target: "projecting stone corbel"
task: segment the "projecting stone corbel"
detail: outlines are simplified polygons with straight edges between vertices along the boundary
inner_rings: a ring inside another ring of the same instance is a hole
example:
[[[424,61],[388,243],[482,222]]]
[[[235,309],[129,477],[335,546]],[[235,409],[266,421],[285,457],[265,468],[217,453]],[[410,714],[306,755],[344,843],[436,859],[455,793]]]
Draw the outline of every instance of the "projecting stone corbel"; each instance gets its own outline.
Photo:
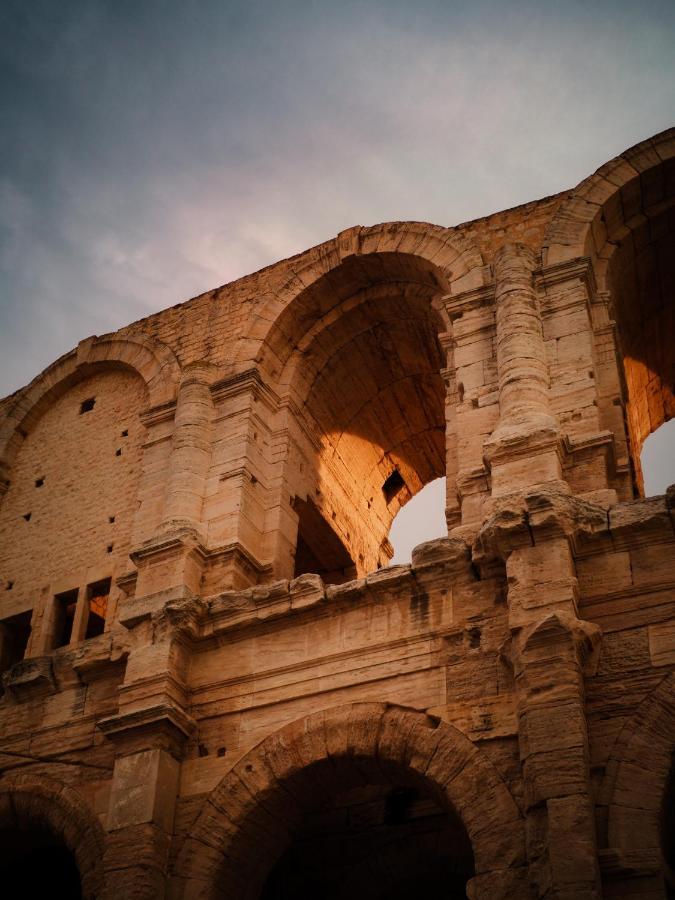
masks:
[[[125,754],[138,752],[150,748],[160,748],[172,754],[175,758],[180,758],[184,744],[196,730],[197,726],[196,722],[176,705],[169,703],[160,703],[155,705],[104,718],[98,721],[97,725],[101,732]]]
[[[57,686],[53,670],[52,656],[41,656],[22,660],[17,663],[1,676],[5,690],[18,702],[25,702],[57,692]]]
[[[586,675],[594,675],[597,669],[602,632],[598,625],[578,618],[570,613],[554,611],[529,628],[524,628],[518,639],[520,646],[520,656],[522,664],[558,655],[560,646],[564,644],[574,649],[580,666]]]
[[[541,487],[530,491],[511,494],[493,500],[493,513],[480,530],[473,545],[473,561],[480,565],[491,559],[498,558],[506,559],[514,550],[536,545],[552,539],[567,538],[574,547],[581,538],[607,530],[607,511],[603,507],[559,490]]]
[[[192,640],[199,636],[201,623],[207,611],[207,604],[197,596],[170,600],[158,611],[151,616],[155,640],[170,639],[185,639]]]

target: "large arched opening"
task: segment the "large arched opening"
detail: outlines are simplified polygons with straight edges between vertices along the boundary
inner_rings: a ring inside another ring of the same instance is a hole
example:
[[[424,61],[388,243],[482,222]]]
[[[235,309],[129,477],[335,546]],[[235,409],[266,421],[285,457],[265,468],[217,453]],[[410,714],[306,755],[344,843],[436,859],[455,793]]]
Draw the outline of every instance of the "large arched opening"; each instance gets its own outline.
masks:
[[[609,318],[614,320],[618,379],[605,378],[599,386],[599,403],[602,420],[614,433],[618,460],[625,454],[624,426],[616,419],[617,405],[623,410],[635,494],[644,494],[641,452],[646,438],[675,416],[675,297],[675,132],[673,128],[635,146],[602,167],[578,186],[550,224],[544,250],[545,261],[550,264],[586,256],[592,259],[599,297],[607,297]],[[600,371],[605,369],[604,346],[599,346]]]
[[[244,756],[211,794],[177,857],[174,886],[176,895],[185,898],[256,898],[280,900],[287,897],[376,898],[391,900],[404,896],[453,897],[497,898],[515,896],[526,874],[522,820],[511,795],[488,760],[456,729],[420,712],[384,704],[357,704],[317,713],[281,729]]]
[[[448,329],[441,298],[452,290],[449,270],[416,253],[378,252],[348,256],[302,290],[277,317],[264,342],[259,361],[260,368],[276,381],[289,440],[280,506],[289,505],[282,518],[282,543],[277,553],[288,560],[280,572],[290,577],[316,571],[328,582],[338,582],[361,576],[388,564],[393,552],[387,536],[398,511],[429,482],[456,472],[456,458],[446,445],[446,393],[443,374],[449,362],[440,338]],[[454,477],[449,478],[448,490],[456,504]]]
[[[93,900],[101,895],[104,883],[103,861],[104,831],[98,819],[75,789],[36,775],[8,773],[0,781],[0,882],[5,897],[52,897],[61,900]]]
[[[128,564],[128,552],[144,532],[150,534],[162,515],[162,497],[154,490],[143,490],[146,427],[140,415],[150,407],[174,403],[180,370],[173,353],[162,343],[144,334],[88,338],[55,362],[9,400],[0,429],[0,566],[7,579],[0,588],[11,615],[0,623],[9,647],[0,664],[5,669],[26,654],[34,655],[101,634],[114,611],[116,589],[113,576]],[[39,627],[31,631],[31,610],[40,606]],[[165,450],[155,464],[165,465]],[[79,602],[78,628],[74,627]]]
[[[389,536],[394,553],[392,564],[406,564],[411,562],[413,549],[423,543],[443,537],[447,534],[446,504],[447,480],[443,477],[430,482],[401,509],[393,521]]]
[[[645,439],[675,415],[675,256],[675,188],[652,212],[639,214],[610,257],[607,277],[617,329],[626,393],[626,414],[636,486],[640,494],[644,494],[644,480],[641,463],[641,454]],[[659,166],[662,171],[650,175],[675,183],[675,158]]]

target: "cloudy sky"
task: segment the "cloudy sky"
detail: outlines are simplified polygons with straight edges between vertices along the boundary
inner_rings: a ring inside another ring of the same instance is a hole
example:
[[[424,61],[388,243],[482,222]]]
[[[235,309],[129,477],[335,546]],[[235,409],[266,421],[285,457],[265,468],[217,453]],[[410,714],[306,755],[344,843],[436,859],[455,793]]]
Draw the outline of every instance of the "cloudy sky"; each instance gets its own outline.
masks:
[[[449,226],[570,187],[626,147],[671,125],[675,119],[675,7],[673,0],[530,2],[499,0],[200,0],[3,0],[0,9],[0,162],[0,396],[13,391],[85,336],[110,330],[329,238],[347,226],[413,218]]]

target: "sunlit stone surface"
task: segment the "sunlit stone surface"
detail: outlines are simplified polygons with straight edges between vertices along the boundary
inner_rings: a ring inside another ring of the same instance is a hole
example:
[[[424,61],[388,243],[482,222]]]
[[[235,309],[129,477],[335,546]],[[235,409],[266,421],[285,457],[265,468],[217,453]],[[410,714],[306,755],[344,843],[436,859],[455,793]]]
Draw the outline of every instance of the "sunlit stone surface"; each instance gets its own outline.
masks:
[[[399,222],[349,229],[325,244],[108,335],[88,338],[0,405],[0,658],[4,693],[0,702],[0,873],[9,895],[103,898],[507,898],[650,898],[675,896],[672,751],[675,747],[675,491],[644,499],[640,453],[645,439],[675,414],[675,132],[669,130],[627,151],[570,191],[457,227]],[[436,479],[445,479],[445,535],[415,547],[410,564],[391,566],[391,521],[411,498]]]

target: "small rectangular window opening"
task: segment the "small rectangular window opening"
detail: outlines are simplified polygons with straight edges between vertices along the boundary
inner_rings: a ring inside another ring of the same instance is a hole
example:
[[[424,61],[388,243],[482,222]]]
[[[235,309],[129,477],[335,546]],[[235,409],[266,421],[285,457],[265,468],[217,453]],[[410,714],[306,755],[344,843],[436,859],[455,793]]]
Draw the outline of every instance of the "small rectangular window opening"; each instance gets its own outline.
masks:
[[[94,637],[104,633],[108,602],[111,584],[111,579],[109,578],[90,585],[87,589],[87,601],[89,606],[89,610],[85,640]]]
[[[0,647],[0,671],[6,671],[24,658],[31,630],[32,611],[28,611],[12,616],[0,621],[0,632],[2,636],[2,641]]]
[[[382,489],[386,502],[390,503],[405,486],[405,482],[398,469],[394,469],[382,485]]]
[[[74,589],[57,595],[54,597],[55,605],[54,637],[53,644],[54,649],[68,645],[71,640],[74,620],[78,596],[78,590]]]
[[[39,478],[35,480],[35,487],[38,488],[42,487],[44,485],[44,481],[45,481],[44,477],[39,477]]]
[[[92,411],[94,407],[96,402],[95,398],[89,398],[81,402],[80,407],[80,415]]]

